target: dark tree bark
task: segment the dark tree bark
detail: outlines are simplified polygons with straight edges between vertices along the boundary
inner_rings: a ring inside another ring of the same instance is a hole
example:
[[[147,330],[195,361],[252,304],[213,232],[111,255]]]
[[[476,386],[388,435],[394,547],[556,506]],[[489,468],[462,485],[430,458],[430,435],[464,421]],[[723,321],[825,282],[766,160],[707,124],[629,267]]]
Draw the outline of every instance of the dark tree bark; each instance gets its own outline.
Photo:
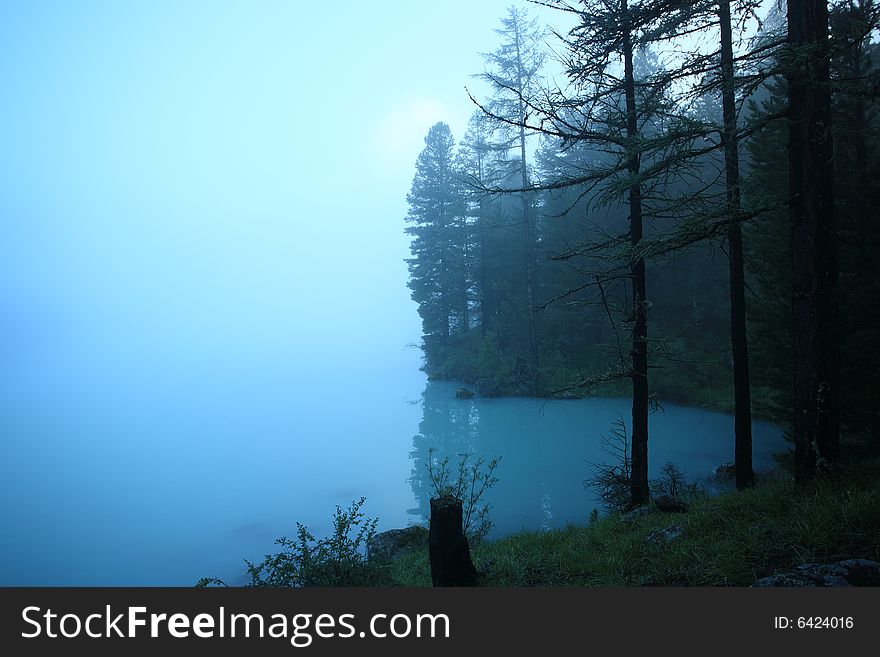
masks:
[[[467,333],[470,327],[470,322],[469,305],[470,301],[469,294],[469,285],[471,269],[471,242],[470,229],[467,216],[464,213],[461,218],[460,236],[463,252],[463,261],[461,269],[460,280],[459,284],[461,288],[460,310],[461,322],[458,333],[463,334]]]
[[[484,341],[488,333],[492,328],[492,306],[487,261],[489,250],[487,244],[487,240],[485,223],[486,219],[485,203],[481,198],[480,203],[480,212],[478,224],[479,255],[480,261],[479,267],[480,271],[479,291],[480,307],[481,336]]]
[[[468,542],[463,530],[463,516],[462,501],[452,496],[445,496],[430,499],[429,555],[433,587],[474,586],[477,582],[477,572],[471,560]]]
[[[528,193],[524,190],[521,195],[525,244],[526,273],[527,333],[532,393],[537,396],[540,387],[539,378],[539,360],[537,342],[535,291],[535,242],[534,227]],[[523,94],[525,90],[520,33],[519,29],[520,23],[516,22],[515,31],[516,81],[518,93],[520,168],[523,189],[528,186],[528,175],[525,124],[526,120]]]
[[[487,215],[485,198],[481,195],[479,202],[479,215],[477,221],[479,260],[479,293],[481,338],[485,341],[488,331],[493,328],[491,323],[492,311],[492,305],[490,299],[490,288],[487,261],[489,254],[487,243],[486,228],[485,224]],[[483,153],[478,148],[476,152],[477,160],[477,169],[478,181],[484,181],[483,159]]]
[[[751,410],[747,335],[746,331],[743,241],[740,221],[741,207],[737,128],[735,101],[734,70],[730,8],[730,0],[720,0],[718,7],[721,36],[721,52],[723,131],[727,200],[730,225],[727,232],[730,292],[730,322],[735,402],[735,471],[737,488],[741,490],[753,485]]]
[[[872,442],[875,456],[880,456],[880,412],[874,414],[872,425]]]
[[[793,311],[795,354],[794,381],[794,428],[796,479],[802,482],[818,470],[837,461],[839,452],[839,419],[840,371],[838,317],[838,263],[834,200],[831,124],[831,97],[828,44],[828,9],[825,0],[788,0],[788,30],[791,61],[787,75],[789,92],[789,120],[790,207],[793,278]]]
[[[632,418],[632,433],[631,504],[635,506],[645,504],[649,498],[648,473],[648,416],[649,404],[647,370],[647,319],[645,263],[643,257],[637,257],[631,263],[630,271],[632,282],[634,325],[632,339],[632,383],[633,395]],[[630,27],[625,27],[623,34],[622,52],[624,60],[624,89],[626,102],[627,138],[631,152],[628,159],[628,172],[633,181],[629,189],[629,204],[630,242],[635,250],[643,236],[641,189],[637,180],[640,169],[640,160],[635,144],[638,134],[637,113],[633,64],[633,48]],[[622,0],[621,5],[625,20],[629,20],[627,0]]]

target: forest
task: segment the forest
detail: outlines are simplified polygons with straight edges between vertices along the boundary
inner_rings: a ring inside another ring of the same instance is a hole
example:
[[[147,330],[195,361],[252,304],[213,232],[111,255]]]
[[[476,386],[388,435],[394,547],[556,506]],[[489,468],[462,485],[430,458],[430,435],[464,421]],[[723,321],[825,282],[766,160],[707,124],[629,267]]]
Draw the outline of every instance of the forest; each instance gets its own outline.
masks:
[[[31,633],[44,614],[21,615],[24,607],[61,610],[84,589],[120,589],[96,607],[141,605],[122,596],[128,587],[161,587],[172,611],[182,587],[394,587],[396,592],[327,592],[341,605],[367,598],[387,612],[420,602],[412,587],[625,587],[880,586],[880,283],[873,269],[880,245],[880,0],[446,0],[442,2],[62,2],[0,2],[0,144],[0,520],[0,593],[11,599],[9,631]],[[699,619],[676,604],[616,605],[603,600],[545,605],[575,611],[574,632],[607,629],[597,611],[666,624]],[[489,639],[484,603],[475,614],[440,591],[428,606],[478,624]],[[300,592],[267,591],[266,602],[320,613]],[[696,593],[697,605],[743,629],[758,606],[720,615]],[[545,604],[512,591],[504,597],[527,614]],[[88,632],[88,625],[53,613],[53,628]],[[525,638],[510,616],[496,634]],[[849,609],[810,609],[837,619]],[[768,629],[780,607],[753,625]],[[856,625],[874,630],[867,611]]]
[[[793,471],[801,483],[834,469],[849,445],[880,444],[877,405],[880,365],[876,344],[880,290],[871,262],[880,245],[878,161],[878,8],[872,0],[761,2],[754,0],[587,0],[581,3],[541,2],[558,13],[558,25],[542,26],[526,7],[510,7],[476,77],[492,91],[485,97],[470,91],[475,108],[466,133],[457,140],[445,122],[431,126],[415,167],[405,231],[412,237],[409,286],[422,321],[424,368],[430,379],[459,381],[477,396],[632,396],[631,441],[626,463],[630,506],[648,502],[648,417],[669,401],[734,413],[735,479],[740,490],[753,486],[751,430],[753,418],[769,419],[785,427],[793,444]]]

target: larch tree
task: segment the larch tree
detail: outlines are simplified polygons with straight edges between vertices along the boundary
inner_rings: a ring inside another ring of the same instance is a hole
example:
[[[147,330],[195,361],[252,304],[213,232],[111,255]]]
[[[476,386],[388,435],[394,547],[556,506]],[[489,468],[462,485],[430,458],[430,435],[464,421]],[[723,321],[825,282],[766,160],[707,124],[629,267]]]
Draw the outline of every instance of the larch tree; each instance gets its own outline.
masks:
[[[545,58],[543,47],[544,34],[535,19],[531,19],[524,10],[511,6],[497,33],[501,38],[501,44],[495,51],[484,55],[488,65],[487,71],[479,76],[491,84],[494,94],[486,104],[491,116],[497,120],[503,147],[515,154],[510,158],[512,183],[507,186],[520,188],[521,215],[523,242],[523,267],[525,274],[525,296],[528,361],[533,395],[540,391],[538,332],[536,322],[536,230],[532,195],[527,189],[530,183],[527,150],[528,125],[527,116],[529,102],[539,91],[540,74]]]
[[[730,337],[734,395],[734,447],[736,482],[739,489],[751,486],[754,480],[752,458],[751,392],[745,297],[745,272],[742,224],[747,218],[742,205],[739,152],[740,128],[739,110],[750,89],[767,78],[768,72],[759,68],[774,51],[774,45],[763,40],[744,52],[734,53],[734,32],[739,27],[741,37],[747,19],[754,16],[760,4],[757,0],[669,0],[657,2],[654,11],[663,10],[655,34],[657,39],[675,42],[688,35],[715,29],[720,39],[720,45],[707,51],[688,53],[682,48],[677,49],[677,65],[663,74],[678,86],[683,100],[690,99],[700,117],[690,124],[690,129],[676,134],[670,133],[671,138],[684,140],[684,148],[679,154],[692,159],[698,168],[708,166],[716,148],[723,152],[724,203],[717,203],[712,185],[694,186],[679,194],[678,205],[690,208],[690,215],[677,235],[659,247],[660,251],[679,248],[697,240],[709,239],[723,235],[727,245]],[[700,147],[687,152],[695,138],[699,137]],[[737,22],[732,21],[732,7],[737,13]]]
[[[724,150],[726,199],[728,208],[729,224],[727,235],[730,290],[730,329],[732,353],[735,404],[734,423],[734,447],[736,483],[738,490],[752,486],[754,481],[752,462],[751,394],[745,300],[745,275],[743,242],[741,221],[742,207],[740,182],[736,85],[730,0],[718,0],[718,14],[721,42],[721,80],[723,124],[722,139]]]
[[[633,391],[632,424],[631,500],[634,505],[647,502],[649,498],[648,475],[648,424],[649,402],[648,373],[647,312],[648,305],[646,289],[645,260],[637,254],[631,261],[631,275],[634,322],[632,336],[632,379]],[[628,0],[621,0],[619,7],[619,27],[620,53],[623,59],[626,124],[625,136],[628,147],[627,168],[631,180],[628,191],[629,208],[630,240],[633,250],[637,249],[643,236],[643,226],[640,175],[640,155],[634,143],[639,137],[639,110],[636,105],[633,60],[634,53],[632,16],[628,6]]]
[[[648,382],[648,307],[645,258],[642,252],[644,233],[643,187],[651,174],[643,171],[643,163],[652,160],[652,140],[647,137],[664,93],[663,87],[640,83],[636,70],[637,52],[650,46],[651,38],[647,29],[656,23],[658,15],[651,2],[586,0],[577,7],[559,2],[560,9],[576,16],[578,24],[562,37],[567,52],[566,67],[573,92],[546,95],[540,102],[529,105],[539,115],[538,124],[544,133],[559,138],[564,144],[580,143],[604,155],[575,176],[545,183],[545,190],[580,186],[583,197],[590,197],[594,205],[624,205],[628,216],[628,231],[617,254],[609,256],[612,271],[596,272],[596,281],[624,278],[628,281],[629,312],[625,322],[630,326],[631,341],[628,355],[621,357],[621,371],[616,374],[631,379],[632,399],[630,502],[634,507],[645,503],[650,499],[648,476],[648,421],[650,401]]]
[[[584,382],[589,384],[621,377],[629,378],[632,386],[632,408],[630,504],[637,507],[650,499],[648,475],[648,419],[651,402],[648,383],[648,308],[645,253],[646,246],[644,190],[656,191],[661,180],[668,177],[678,157],[667,152],[670,142],[678,149],[678,142],[667,138],[658,124],[670,113],[662,107],[666,101],[666,84],[655,84],[656,77],[650,69],[656,62],[647,54],[651,44],[664,37],[656,28],[672,1],[650,0],[586,0],[576,5],[558,1],[550,5],[572,15],[578,23],[565,35],[557,34],[564,44],[568,87],[532,95],[516,94],[524,109],[519,119],[510,119],[491,106],[480,106],[498,120],[558,139],[564,151],[577,143],[600,155],[585,163],[583,170],[559,180],[543,181],[531,189],[549,191],[575,187],[591,207],[625,208],[628,228],[624,236],[613,236],[604,244],[576,245],[571,254],[593,253],[606,263],[602,270],[593,272],[583,287],[625,279],[629,288],[623,293],[629,306],[625,319],[631,338],[628,354],[620,354],[620,368]]]

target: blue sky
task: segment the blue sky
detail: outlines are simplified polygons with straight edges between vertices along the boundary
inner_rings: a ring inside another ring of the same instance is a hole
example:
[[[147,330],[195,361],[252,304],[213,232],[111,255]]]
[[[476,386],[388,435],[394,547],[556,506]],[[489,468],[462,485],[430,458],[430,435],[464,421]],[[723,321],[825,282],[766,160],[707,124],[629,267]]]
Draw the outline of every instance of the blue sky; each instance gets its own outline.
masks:
[[[376,338],[401,344],[418,341],[419,321],[405,287],[407,246],[403,221],[414,162],[430,124],[446,119],[459,139],[473,108],[463,89],[484,66],[478,52],[492,50],[507,2],[91,2],[31,2],[0,4],[0,230],[0,331],[7,351],[40,350],[50,344],[100,344],[103,351],[122,341],[126,348],[241,352],[307,349],[309,356],[356,343],[363,350]]]

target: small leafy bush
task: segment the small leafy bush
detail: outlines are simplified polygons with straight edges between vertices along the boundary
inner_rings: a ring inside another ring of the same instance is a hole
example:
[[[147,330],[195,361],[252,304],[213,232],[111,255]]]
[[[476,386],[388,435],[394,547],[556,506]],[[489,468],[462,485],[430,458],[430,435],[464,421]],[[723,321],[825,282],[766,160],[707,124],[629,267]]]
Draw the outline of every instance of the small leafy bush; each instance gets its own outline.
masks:
[[[485,538],[491,529],[492,523],[489,517],[491,506],[484,501],[485,493],[499,481],[494,474],[502,458],[496,457],[488,461],[482,456],[470,463],[470,454],[461,454],[454,474],[448,456],[440,460],[434,457],[435,449],[429,447],[426,467],[434,492],[434,497],[452,496],[462,501],[463,519],[463,530],[470,541],[477,542]]]
[[[362,497],[344,510],[337,505],[333,519],[333,531],[329,537],[317,540],[302,524],[297,523],[297,534],[295,540],[283,536],[274,542],[283,549],[275,554],[266,555],[264,560],[256,564],[246,561],[251,581],[247,586],[264,587],[359,586],[374,586],[380,584],[380,571],[366,560],[366,544],[375,536],[378,519],[365,517],[361,510],[366,498]],[[214,578],[203,578],[196,586],[226,585],[224,581]]]
[[[685,501],[690,501],[704,494],[700,485],[696,482],[687,480],[684,473],[676,464],[669,462],[662,467],[661,478],[650,481],[651,494],[656,497],[664,496]]]
[[[584,487],[591,489],[595,492],[607,512],[625,511],[629,506],[631,498],[631,467],[630,444],[626,424],[622,417],[618,417],[612,425],[609,434],[602,437],[603,450],[611,457],[612,462],[594,463],[589,461],[587,465],[593,468],[594,473],[593,477],[584,481]]]

